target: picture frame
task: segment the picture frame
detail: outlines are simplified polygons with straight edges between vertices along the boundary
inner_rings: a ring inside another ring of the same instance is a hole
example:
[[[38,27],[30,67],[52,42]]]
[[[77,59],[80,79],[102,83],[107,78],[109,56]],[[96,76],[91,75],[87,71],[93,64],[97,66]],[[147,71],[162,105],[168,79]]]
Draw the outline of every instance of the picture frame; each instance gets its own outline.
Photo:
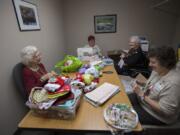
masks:
[[[117,15],[115,14],[111,14],[113,15],[98,15],[94,16],[94,27],[95,33],[115,33],[116,31]]]
[[[38,16],[37,9],[36,5],[25,1],[19,0],[12,0],[13,2],[15,12],[20,31],[27,31],[40,30],[40,25]]]

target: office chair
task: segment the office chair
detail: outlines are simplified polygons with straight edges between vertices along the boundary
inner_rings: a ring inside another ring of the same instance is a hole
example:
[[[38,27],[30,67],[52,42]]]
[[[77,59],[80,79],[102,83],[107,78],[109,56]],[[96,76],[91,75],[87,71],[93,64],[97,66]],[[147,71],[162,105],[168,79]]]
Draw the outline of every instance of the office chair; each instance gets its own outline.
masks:
[[[13,69],[13,78],[16,86],[21,95],[25,102],[26,100],[27,102],[28,96],[28,95],[26,91],[25,92],[25,88],[23,82],[22,69],[23,71],[24,65],[21,63],[19,63],[15,65]]]
[[[23,78],[22,73],[24,66],[22,63],[19,63],[15,65],[13,69],[13,78],[16,86],[24,101],[25,103],[28,99],[28,95],[26,91],[25,92],[25,88],[23,82]],[[55,135],[55,133],[50,131],[43,131],[39,130],[35,131],[31,130],[33,131],[30,130],[26,131],[16,130],[14,133],[14,135],[24,134],[24,135],[28,134],[31,135],[29,134],[38,135]]]

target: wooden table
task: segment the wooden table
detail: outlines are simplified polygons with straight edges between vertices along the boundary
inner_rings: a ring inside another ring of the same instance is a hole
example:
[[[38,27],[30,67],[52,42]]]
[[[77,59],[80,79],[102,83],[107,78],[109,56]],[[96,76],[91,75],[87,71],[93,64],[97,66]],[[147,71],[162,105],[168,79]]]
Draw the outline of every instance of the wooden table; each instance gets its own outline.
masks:
[[[26,115],[21,121],[18,125],[19,130],[20,129],[46,129],[51,130],[70,131],[76,131],[81,132],[79,131],[90,132],[109,132],[109,130],[104,120],[103,115],[103,111],[105,107],[112,103],[125,103],[129,105],[131,105],[129,100],[124,90],[124,88],[113,66],[106,66],[103,71],[113,71],[113,73],[111,74],[105,74],[105,72],[101,78],[100,77],[100,81],[99,85],[103,83],[103,82],[107,82],[120,86],[120,92],[114,96],[104,104],[103,105],[99,107],[95,107],[83,99],[81,101],[79,109],[77,110],[77,114],[74,120],[64,120],[49,118],[38,117],[33,115],[32,111],[29,111]],[[142,128],[139,122],[137,126],[133,131],[142,131]]]

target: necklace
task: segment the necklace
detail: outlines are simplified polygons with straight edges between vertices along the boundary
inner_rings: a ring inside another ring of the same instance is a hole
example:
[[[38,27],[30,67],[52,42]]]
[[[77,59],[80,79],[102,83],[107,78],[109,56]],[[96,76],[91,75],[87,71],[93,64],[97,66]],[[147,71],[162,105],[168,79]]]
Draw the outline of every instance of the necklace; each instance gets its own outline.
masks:
[[[35,67],[37,68],[30,68],[29,66],[30,70],[32,70],[34,75],[37,76],[41,77],[46,74],[46,70],[45,72],[44,69],[39,66]]]
[[[29,67],[32,71],[37,72],[39,70],[39,66],[38,66],[35,68]]]

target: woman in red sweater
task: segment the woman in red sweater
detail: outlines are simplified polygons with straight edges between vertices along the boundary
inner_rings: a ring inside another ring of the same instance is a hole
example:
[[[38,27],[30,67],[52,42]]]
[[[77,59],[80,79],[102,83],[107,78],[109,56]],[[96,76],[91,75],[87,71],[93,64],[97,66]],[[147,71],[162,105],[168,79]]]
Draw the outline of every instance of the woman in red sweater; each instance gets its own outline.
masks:
[[[35,87],[41,87],[46,83],[49,78],[53,76],[53,73],[48,73],[44,66],[41,62],[41,54],[38,50],[37,47],[33,46],[28,46],[24,48],[23,48],[21,52],[21,54],[22,62],[25,66],[23,70],[23,78],[25,87],[28,95],[30,94],[32,88]]]

